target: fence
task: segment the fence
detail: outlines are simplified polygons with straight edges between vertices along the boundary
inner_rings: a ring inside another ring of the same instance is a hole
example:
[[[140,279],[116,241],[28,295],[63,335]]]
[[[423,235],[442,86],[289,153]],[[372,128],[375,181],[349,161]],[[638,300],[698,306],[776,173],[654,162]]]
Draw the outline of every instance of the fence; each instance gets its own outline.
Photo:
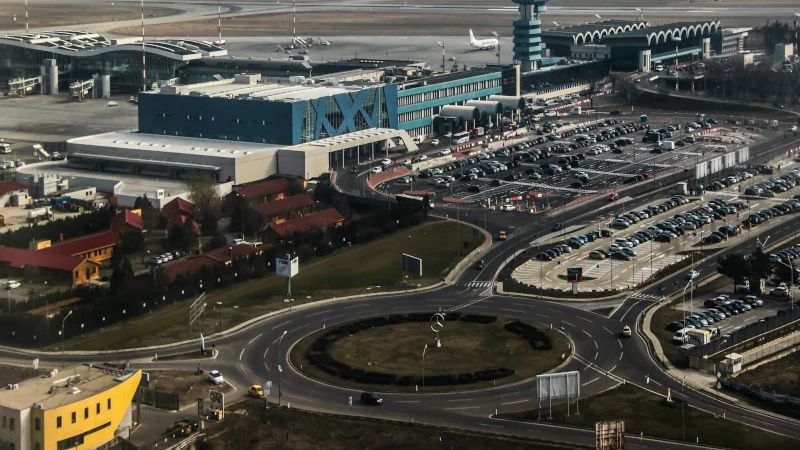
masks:
[[[753,386],[743,383],[731,378],[720,379],[722,385],[726,388],[737,391],[756,398],[774,403],[800,407],[800,398],[768,391],[757,386]]]
[[[744,361],[747,365],[784,348],[777,348],[780,343],[775,343],[776,348],[770,348],[770,342],[791,334],[800,330],[800,307],[775,316],[769,317],[716,339],[705,345],[696,347],[689,352],[690,365],[701,370],[716,371],[716,363],[733,351],[744,355],[748,350],[759,349],[754,352],[749,352],[753,355],[749,361]],[[772,353],[767,352],[772,349]]]
[[[176,411],[180,409],[180,395],[172,392],[159,391],[155,389],[143,388],[136,393],[135,401],[151,406],[162,409],[172,410]]]

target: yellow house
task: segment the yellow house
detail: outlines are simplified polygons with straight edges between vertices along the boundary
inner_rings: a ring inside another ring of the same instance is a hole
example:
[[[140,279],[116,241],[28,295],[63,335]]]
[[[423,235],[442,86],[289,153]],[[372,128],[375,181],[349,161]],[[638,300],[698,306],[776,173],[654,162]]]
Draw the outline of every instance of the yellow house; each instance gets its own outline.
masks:
[[[131,405],[142,376],[141,371],[125,372],[110,372],[88,366],[75,366],[56,373],[28,380],[0,391],[0,448],[18,450],[79,450],[95,448],[114,439],[119,434],[127,435],[131,425]]]

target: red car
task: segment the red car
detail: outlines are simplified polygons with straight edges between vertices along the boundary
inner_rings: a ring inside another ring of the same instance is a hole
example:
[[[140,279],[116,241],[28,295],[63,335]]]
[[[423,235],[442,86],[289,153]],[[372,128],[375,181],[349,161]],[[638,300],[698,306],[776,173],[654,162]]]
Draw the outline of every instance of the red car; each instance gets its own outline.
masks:
[[[611,202],[617,201],[619,199],[619,195],[616,193],[611,193],[608,197],[608,201]]]

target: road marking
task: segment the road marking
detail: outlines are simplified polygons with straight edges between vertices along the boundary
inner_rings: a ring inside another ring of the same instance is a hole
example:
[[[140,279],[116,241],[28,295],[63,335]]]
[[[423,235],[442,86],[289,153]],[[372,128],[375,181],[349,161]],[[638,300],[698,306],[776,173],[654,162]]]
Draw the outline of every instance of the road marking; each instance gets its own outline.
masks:
[[[292,320],[289,320],[287,321],[276,325],[275,328],[281,328],[288,324],[292,322]]]
[[[596,360],[597,360],[597,359],[599,355],[599,349],[598,352],[597,350],[593,359]]]
[[[525,308],[529,307],[531,305],[516,303],[511,303],[512,306],[515,306]]]
[[[585,386],[594,382],[598,380],[599,378],[600,377],[596,377],[589,381],[582,384],[584,385],[581,386]]]
[[[613,372],[616,368],[617,366],[616,364],[609,370],[608,371],[609,373]]]
[[[613,335],[614,334],[610,331],[612,330],[610,330],[604,326],[605,327],[601,327],[607,332],[608,332],[608,333]]]
[[[248,341],[248,345],[252,344],[254,342],[261,337],[263,333],[259,333],[259,334],[250,340]]]
[[[619,361],[621,361],[623,357],[624,353],[622,352],[621,352],[619,357],[618,360]]]
[[[514,401],[501,403],[501,405],[510,405],[522,403],[530,401],[531,400],[525,399],[521,400]]]
[[[574,327],[575,327],[575,324],[565,321],[562,320],[562,324],[563,323],[569,326]]]
[[[516,309],[506,308],[500,308],[501,311],[505,311],[517,313],[524,314],[525,312],[526,311]]]
[[[596,350],[600,349],[599,348],[599,347],[596,340],[593,340],[593,343]]]
[[[418,400],[398,400],[393,403],[420,403],[420,401]]]
[[[268,351],[269,351],[269,346],[267,346],[264,352],[263,357],[265,359],[266,359]]]
[[[367,304],[365,305],[351,305],[342,307],[342,309],[351,309],[358,308],[369,307],[372,305]]]
[[[619,346],[621,350],[623,349],[623,345],[621,340],[619,340],[617,341]]]
[[[452,402],[459,402],[470,401],[474,401],[474,399],[470,398],[466,398],[468,399],[450,399],[445,401]]]
[[[586,330],[584,329],[580,330],[590,338],[592,338],[592,335]]]
[[[484,426],[498,428],[504,428],[504,426],[502,425],[492,424],[482,423],[478,423],[479,425]]]
[[[326,311],[321,311],[311,314],[306,315],[306,317],[312,317],[329,313],[330,312],[332,312],[329,310],[324,310]]]
[[[587,318],[582,317],[578,316],[580,317],[576,317],[579,319],[589,323],[591,324],[595,323],[593,321]]]
[[[449,410],[459,410],[474,409],[478,409],[481,407],[479,406],[466,406],[462,407],[446,407],[442,409]]]
[[[242,348],[242,349],[239,356],[239,361],[241,361],[246,348]]]

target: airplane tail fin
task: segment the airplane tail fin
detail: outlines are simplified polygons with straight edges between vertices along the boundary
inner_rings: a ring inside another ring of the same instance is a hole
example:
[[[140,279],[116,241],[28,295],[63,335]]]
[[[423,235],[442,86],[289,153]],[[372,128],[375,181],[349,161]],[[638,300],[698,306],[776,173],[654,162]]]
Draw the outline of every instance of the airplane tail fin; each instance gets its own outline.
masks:
[[[472,29],[469,29],[470,41],[472,43],[476,41],[476,40],[473,33]]]

